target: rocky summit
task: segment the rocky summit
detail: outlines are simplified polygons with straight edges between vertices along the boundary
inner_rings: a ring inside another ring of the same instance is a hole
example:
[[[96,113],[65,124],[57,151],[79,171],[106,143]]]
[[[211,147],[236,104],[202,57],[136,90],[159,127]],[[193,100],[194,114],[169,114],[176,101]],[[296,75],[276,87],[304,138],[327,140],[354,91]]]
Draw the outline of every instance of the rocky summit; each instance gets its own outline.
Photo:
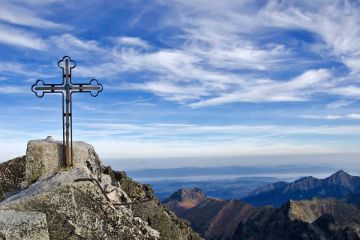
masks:
[[[177,216],[184,217],[183,215],[187,210],[192,208],[200,203],[206,199],[207,197],[200,189],[195,187],[196,188],[184,189],[180,189],[174,193],[168,198],[163,201],[164,205],[169,209],[174,212]]]
[[[79,240],[90,239],[120,239],[129,240],[138,239],[191,240],[202,239],[190,227],[188,222],[177,217],[163,206],[154,196],[151,186],[138,183],[129,178],[125,172],[114,171],[109,167],[103,166],[93,147],[85,142],[73,142],[73,157],[74,167],[63,169],[62,142],[54,141],[51,137],[44,140],[33,140],[28,143],[26,155],[0,164],[0,239],[16,240],[69,239]]]

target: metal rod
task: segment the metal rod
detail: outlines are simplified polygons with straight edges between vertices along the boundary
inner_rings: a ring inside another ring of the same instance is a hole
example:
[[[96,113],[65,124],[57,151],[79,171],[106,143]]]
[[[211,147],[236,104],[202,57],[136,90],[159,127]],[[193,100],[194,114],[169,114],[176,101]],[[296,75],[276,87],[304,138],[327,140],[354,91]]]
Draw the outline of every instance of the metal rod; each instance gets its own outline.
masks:
[[[73,123],[72,122],[72,93],[70,93],[70,101],[71,99],[70,104],[70,134],[71,150],[71,166],[73,166],[73,143],[72,128]]]
[[[63,140],[63,166],[66,166],[66,155],[65,140],[65,133],[64,129],[65,125],[64,120],[64,94],[62,91],[62,120]]]

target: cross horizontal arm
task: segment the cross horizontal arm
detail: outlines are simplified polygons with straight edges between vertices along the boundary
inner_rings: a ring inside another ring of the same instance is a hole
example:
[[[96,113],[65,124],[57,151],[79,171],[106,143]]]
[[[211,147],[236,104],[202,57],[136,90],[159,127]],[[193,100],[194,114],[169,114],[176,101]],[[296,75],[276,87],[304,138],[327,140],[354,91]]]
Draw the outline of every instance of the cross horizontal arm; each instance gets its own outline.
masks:
[[[99,86],[74,86],[70,89],[74,90],[85,91],[93,91],[95,90],[100,91],[102,88]]]
[[[71,92],[74,93],[88,92],[92,95],[90,96],[96,97],[99,93],[103,91],[103,87],[101,83],[100,85],[96,79],[92,79],[89,83],[84,83],[72,84],[71,87]]]
[[[35,87],[34,90],[43,91],[51,91],[64,90],[64,87],[63,86],[59,87],[53,87],[42,86],[38,87]]]

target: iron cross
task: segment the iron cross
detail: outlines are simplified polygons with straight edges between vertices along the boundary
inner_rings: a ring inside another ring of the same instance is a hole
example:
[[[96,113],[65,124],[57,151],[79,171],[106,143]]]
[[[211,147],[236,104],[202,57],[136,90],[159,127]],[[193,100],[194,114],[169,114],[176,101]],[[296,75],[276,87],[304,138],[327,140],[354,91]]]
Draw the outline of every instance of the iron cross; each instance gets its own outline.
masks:
[[[103,86],[95,79],[91,79],[89,83],[73,83],[71,78],[72,76],[72,69],[76,68],[76,64],[69,56],[65,56],[58,62],[58,66],[62,69],[62,83],[56,84],[45,84],[43,80],[37,80],[35,84],[31,86],[31,90],[35,93],[37,97],[42,98],[44,94],[51,93],[61,93],[63,101],[62,102],[62,107],[63,113],[62,117],[63,121],[63,142],[64,150],[63,148],[64,164],[66,166],[73,166],[72,136],[72,93],[90,92],[91,96],[95,97],[103,90]]]

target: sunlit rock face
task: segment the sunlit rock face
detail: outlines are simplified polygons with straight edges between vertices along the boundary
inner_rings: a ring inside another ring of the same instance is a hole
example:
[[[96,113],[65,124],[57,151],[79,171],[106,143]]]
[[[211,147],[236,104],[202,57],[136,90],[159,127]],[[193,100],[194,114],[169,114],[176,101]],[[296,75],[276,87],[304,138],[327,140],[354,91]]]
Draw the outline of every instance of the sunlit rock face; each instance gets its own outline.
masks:
[[[215,239],[224,240],[233,239],[232,237],[238,225],[243,221],[244,221],[255,211],[254,207],[240,200],[226,200],[209,197],[204,194],[200,189],[195,187],[196,188],[184,189],[180,189],[163,202],[168,209],[176,213],[176,215],[190,221],[193,228],[195,230],[206,239]]]
[[[330,214],[340,220],[341,223],[346,223],[354,217],[358,221],[360,221],[360,213],[357,208],[353,205],[348,204],[342,201],[335,199],[321,199],[315,198],[311,200],[293,201],[289,201],[288,207],[289,205],[288,215],[291,220],[299,220],[305,222],[312,223],[316,221],[320,217],[325,214]],[[360,231],[360,226],[356,226]]]
[[[134,182],[123,173],[112,171],[110,167],[104,167],[92,146],[83,142],[73,142],[73,156],[74,167],[68,168],[62,168],[62,144],[50,138],[44,140],[33,140],[28,143],[26,156],[0,164],[0,182],[2,199],[0,207],[0,238],[11,239],[145,239],[200,239],[199,235],[193,232],[186,221],[178,219],[172,213],[165,210],[157,199],[139,204],[128,204],[141,199],[154,197],[151,187]],[[7,216],[14,212],[15,220],[11,222]],[[97,181],[76,181],[80,179],[92,179]],[[5,184],[6,179],[10,179],[12,184]],[[15,166],[23,166],[19,170]],[[126,205],[117,205],[119,202]],[[2,226],[1,221],[6,222]]]
[[[184,189],[179,189],[168,198],[163,201],[164,205],[178,216],[185,218],[185,212],[190,209],[207,199],[207,196],[203,193],[202,193],[200,189],[195,187],[196,188]]]

